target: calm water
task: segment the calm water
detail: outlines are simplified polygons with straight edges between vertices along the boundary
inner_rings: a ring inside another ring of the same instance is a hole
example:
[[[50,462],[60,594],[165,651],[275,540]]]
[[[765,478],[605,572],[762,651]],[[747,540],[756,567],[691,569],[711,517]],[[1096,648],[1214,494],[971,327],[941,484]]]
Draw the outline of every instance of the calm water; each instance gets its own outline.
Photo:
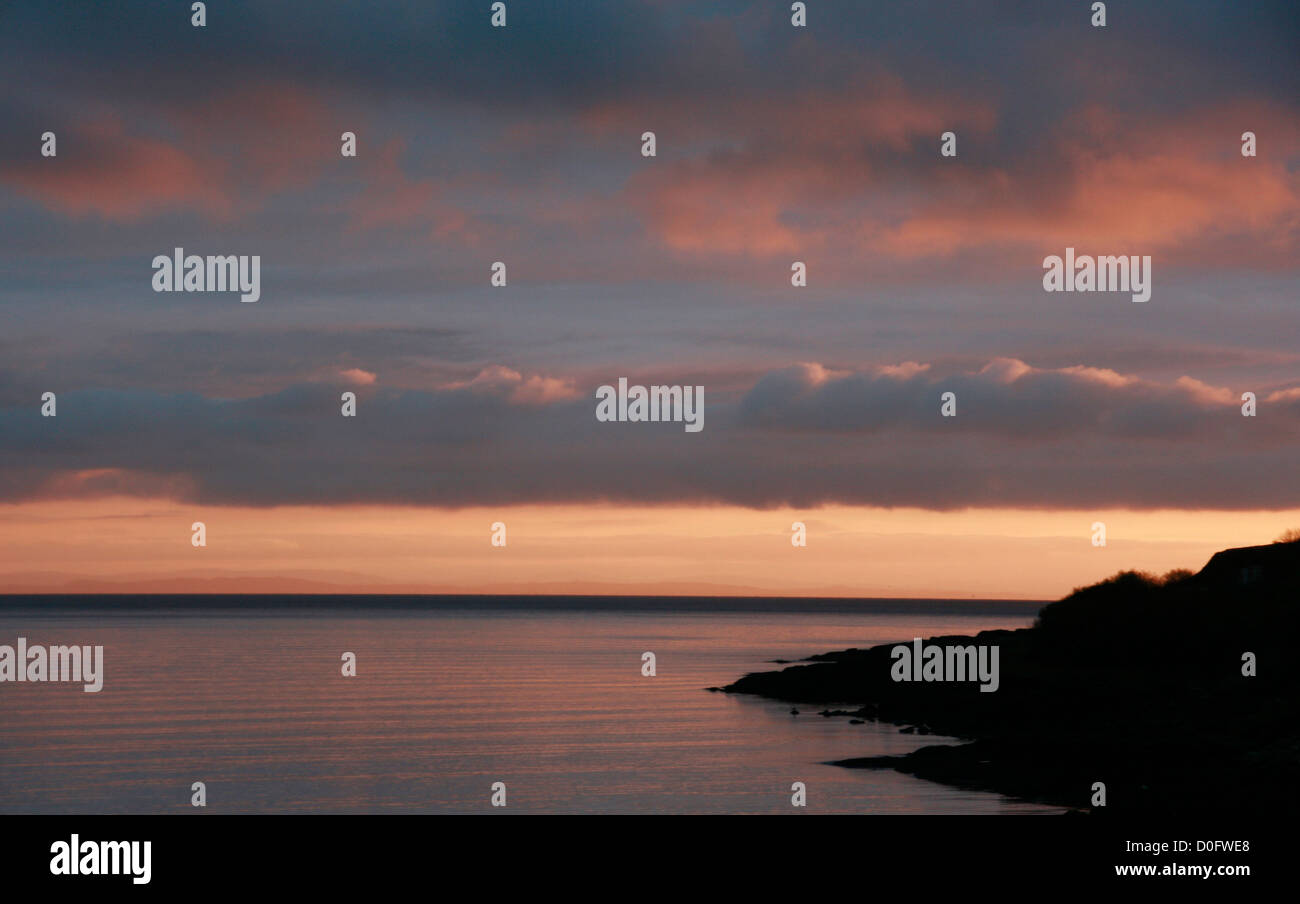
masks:
[[[340,613],[48,614],[0,610],[0,643],[14,645],[19,634],[31,644],[103,644],[105,689],[89,695],[77,684],[0,683],[0,811],[53,813],[190,812],[191,782],[206,782],[209,812],[437,812],[790,813],[791,782],[807,784],[809,812],[888,813],[1057,812],[993,795],[956,790],[888,771],[847,770],[820,764],[834,758],[902,752],[945,739],[900,734],[896,728],[787,712],[790,706],[704,691],[785,658],[936,634],[1026,625],[1029,618],[1002,615],[454,610],[419,612]],[[490,785],[499,780],[508,786],[508,810],[489,807]],[[357,653],[358,677],[340,676],[340,654]],[[656,652],[658,676],[641,677],[641,652]]]

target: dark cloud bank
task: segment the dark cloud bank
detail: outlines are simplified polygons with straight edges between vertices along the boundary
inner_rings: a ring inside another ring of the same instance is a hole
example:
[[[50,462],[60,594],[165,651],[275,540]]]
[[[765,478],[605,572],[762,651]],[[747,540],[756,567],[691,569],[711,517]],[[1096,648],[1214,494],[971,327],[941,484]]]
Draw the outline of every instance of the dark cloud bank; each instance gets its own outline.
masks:
[[[806,364],[768,373],[738,396],[705,392],[705,428],[688,434],[681,423],[598,423],[593,386],[575,388],[572,395],[520,393],[527,380],[503,371],[492,377],[428,392],[329,383],[301,384],[258,397],[230,400],[146,391],[75,390],[59,393],[57,418],[41,417],[37,400],[0,409],[0,498],[6,501],[105,492],[169,495],[204,503],[257,505],[367,503],[446,506],[606,500],[627,503],[721,503],[755,507],[836,503],[949,508],[980,506],[1278,509],[1300,506],[1300,392],[1260,397],[1257,417],[1242,417],[1239,394],[1185,380],[1163,385],[1090,369],[1039,370],[1002,358],[977,371],[940,375],[919,364],[844,373]],[[358,391],[358,417],[342,418],[339,398],[342,390]],[[940,416],[941,393],[956,393],[957,416]]]

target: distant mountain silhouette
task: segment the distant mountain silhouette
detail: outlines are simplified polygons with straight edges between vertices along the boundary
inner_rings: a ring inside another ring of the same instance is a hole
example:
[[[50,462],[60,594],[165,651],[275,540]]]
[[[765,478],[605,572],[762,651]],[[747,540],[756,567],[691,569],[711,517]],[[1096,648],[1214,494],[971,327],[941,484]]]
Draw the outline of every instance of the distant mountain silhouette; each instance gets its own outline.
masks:
[[[1106,784],[1106,807],[1095,812],[1200,813],[1283,812],[1300,801],[1300,669],[1295,652],[1300,626],[1300,545],[1300,541],[1219,551],[1199,573],[1173,572],[1163,578],[1127,571],[1042,608],[1033,628],[927,639],[928,644],[997,644],[1000,649],[1000,689],[981,694],[976,683],[893,681],[890,676],[893,644],[811,657],[806,664],[744,677],[723,690],[800,703],[845,707],[823,713],[901,724],[910,732],[946,734],[971,741],[959,746],[927,746],[903,757],[871,757],[839,762],[849,767],[892,768],[937,781],[1088,810],[1094,781]],[[1256,655],[1257,676],[1243,676],[1243,653]]]

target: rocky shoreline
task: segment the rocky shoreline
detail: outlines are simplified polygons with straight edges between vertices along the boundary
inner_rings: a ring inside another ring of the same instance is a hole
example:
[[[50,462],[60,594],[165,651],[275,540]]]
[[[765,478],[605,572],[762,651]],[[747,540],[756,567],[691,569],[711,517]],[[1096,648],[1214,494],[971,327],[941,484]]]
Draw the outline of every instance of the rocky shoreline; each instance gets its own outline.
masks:
[[[1222,551],[1199,573],[1179,572],[1160,578],[1126,572],[1044,607],[1032,628],[925,639],[936,646],[998,646],[1001,684],[993,694],[968,681],[898,681],[891,677],[895,644],[819,655],[781,670],[750,674],[720,690],[824,707],[823,716],[901,725],[904,732],[958,737],[962,745],[927,745],[906,755],[844,759],[834,764],[851,768],[890,768],[936,782],[1092,812],[1183,814],[1274,812],[1300,802],[1300,667],[1295,654],[1300,628],[1300,541]],[[1093,807],[1095,782],[1105,783],[1106,806]],[[1248,675],[1247,654],[1253,654],[1255,674]]]

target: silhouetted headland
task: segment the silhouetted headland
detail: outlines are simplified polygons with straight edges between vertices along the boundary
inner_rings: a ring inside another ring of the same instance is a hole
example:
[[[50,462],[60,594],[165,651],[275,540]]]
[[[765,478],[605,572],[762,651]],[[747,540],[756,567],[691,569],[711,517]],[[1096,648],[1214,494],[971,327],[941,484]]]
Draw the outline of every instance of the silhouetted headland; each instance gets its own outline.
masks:
[[[1106,783],[1106,812],[1177,814],[1286,812],[1300,801],[1300,666],[1295,655],[1300,625],[1300,541],[1219,551],[1199,573],[1178,570],[1161,578],[1127,571],[1042,608],[1032,628],[981,632],[973,637],[933,637],[925,643],[940,645],[999,645],[1000,679],[998,691],[981,693],[977,683],[896,681],[891,678],[893,644],[813,656],[803,665],[748,675],[722,690],[829,708],[821,714],[900,724],[908,733],[948,735],[966,740],[967,744],[923,747],[907,756],[848,759],[835,764],[860,768],[892,768],[930,780],[1081,809],[1090,809],[1094,782]],[[1244,653],[1256,655],[1257,675],[1243,675]]]

